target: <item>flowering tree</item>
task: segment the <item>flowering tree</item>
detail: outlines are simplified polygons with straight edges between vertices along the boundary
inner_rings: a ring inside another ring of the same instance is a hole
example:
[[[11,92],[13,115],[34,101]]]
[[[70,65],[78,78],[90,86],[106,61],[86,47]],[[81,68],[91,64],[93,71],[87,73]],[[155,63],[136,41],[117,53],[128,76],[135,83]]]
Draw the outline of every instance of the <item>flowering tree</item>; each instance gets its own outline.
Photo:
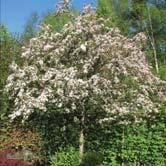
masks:
[[[58,4],[57,2],[56,8],[57,6],[56,15],[58,14],[61,14],[67,12],[69,12],[71,3],[71,0],[62,0],[61,2],[60,0]]]
[[[22,56],[25,60],[24,65],[20,68],[14,61],[11,67],[11,73],[7,81],[6,90],[10,93],[15,105],[15,110],[10,116],[11,120],[19,116],[26,119],[37,110],[45,112],[53,109],[60,112],[64,112],[78,117],[80,121],[80,134],[79,138],[80,146],[80,157],[82,157],[84,146],[84,126],[85,118],[91,115],[91,110],[99,113],[104,112],[106,116],[99,121],[102,123],[116,120],[120,123],[128,123],[129,121],[140,121],[144,115],[149,116],[156,112],[160,111],[160,107],[166,99],[164,86],[166,85],[166,82],[160,80],[151,73],[146,59],[144,51],[142,51],[141,43],[147,39],[143,33],[138,33],[135,37],[131,38],[124,37],[117,28],[110,28],[106,26],[107,21],[102,18],[97,18],[96,13],[88,11],[82,15],[78,16],[73,24],[71,23],[65,25],[61,33],[56,33],[52,32],[49,26],[45,25],[41,28],[42,33],[37,37],[30,40],[30,44],[23,50]],[[130,120],[128,118],[130,115]]]

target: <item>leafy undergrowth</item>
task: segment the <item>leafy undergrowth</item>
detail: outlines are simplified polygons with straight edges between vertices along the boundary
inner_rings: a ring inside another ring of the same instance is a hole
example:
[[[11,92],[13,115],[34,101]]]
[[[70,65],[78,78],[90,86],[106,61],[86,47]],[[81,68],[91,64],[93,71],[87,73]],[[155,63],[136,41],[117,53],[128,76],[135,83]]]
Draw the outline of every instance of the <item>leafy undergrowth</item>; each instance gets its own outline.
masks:
[[[41,160],[39,143],[40,143],[40,139],[38,135],[35,131],[25,128],[22,126],[8,124],[8,126],[4,126],[0,128],[0,143],[1,141],[0,148],[0,165],[4,165],[4,163],[9,163],[8,165],[10,165],[10,161],[16,163],[16,165],[19,165],[19,162],[28,161],[32,164],[33,164]],[[18,158],[18,162],[17,160]]]

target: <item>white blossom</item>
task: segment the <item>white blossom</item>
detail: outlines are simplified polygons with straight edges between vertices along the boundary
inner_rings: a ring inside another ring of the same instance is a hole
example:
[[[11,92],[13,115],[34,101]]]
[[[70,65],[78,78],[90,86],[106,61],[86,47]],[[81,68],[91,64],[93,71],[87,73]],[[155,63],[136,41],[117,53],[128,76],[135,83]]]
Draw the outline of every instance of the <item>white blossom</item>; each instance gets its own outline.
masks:
[[[27,47],[23,48],[22,56],[25,60],[24,65],[20,66],[13,62],[11,66],[11,73],[7,80],[6,91],[10,93],[10,97],[14,100],[15,109],[10,116],[11,120],[21,115],[25,119],[37,109],[44,112],[49,110],[51,104],[51,109],[60,110],[66,113],[76,113],[89,102],[99,111],[105,111],[106,117],[99,122],[111,122],[120,116],[133,115],[133,117],[137,116],[140,110],[144,110],[144,114],[148,115],[158,111],[161,105],[166,99],[166,82],[161,80],[153,75],[146,60],[146,54],[142,51],[141,46],[138,42],[146,39],[142,33],[132,38],[128,38],[122,35],[118,28],[110,28],[105,25],[107,20],[102,18],[98,18],[94,12],[90,13],[87,7],[88,12],[77,17],[75,22],[65,25],[61,33],[56,33],[52,32],[50,26],[46,25],[42,27],[42,32],[38,37],[31,39],[30,43]],[[153,94],[160,99],[157,101],[150,96]],[[134,119],[138,122],[139,118]]]
[[[80,47],[83,52],[86,52],[87,49],[85,45],[83,44],[82,43]]]

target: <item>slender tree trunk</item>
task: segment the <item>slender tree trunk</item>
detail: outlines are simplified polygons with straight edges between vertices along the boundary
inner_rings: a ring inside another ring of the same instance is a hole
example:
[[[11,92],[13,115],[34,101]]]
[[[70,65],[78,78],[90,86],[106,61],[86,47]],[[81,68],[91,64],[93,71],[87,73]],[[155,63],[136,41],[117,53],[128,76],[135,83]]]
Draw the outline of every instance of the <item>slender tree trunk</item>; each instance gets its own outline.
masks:
[[[85,119],[84,110],[82,110],[81,115],[80,124],[80,128],[79,143],[79,156],[80,158],[79,163],[83,162],[82,161],[83,156],[84,152],[84,125]]]
[[[140,161],[138,161],[137,164],[137,166],[140,166]]]
[[[157,74],[159,73],[159,67],[157,58],[157,54],[156,50],[154,37],[152,24],[151,15],[149,9],[149,7],[147,7],[148,11],[149,22],[151,31],[151,39],[150,40],[153,51],[154,56],[155,66]]]
[[[159,67],[157,58],[157,54],[154,41],[154,38],[152,38],[152,43],[151,43],[153,50],[154,56],[155,66],[157,74],[159,73]]]

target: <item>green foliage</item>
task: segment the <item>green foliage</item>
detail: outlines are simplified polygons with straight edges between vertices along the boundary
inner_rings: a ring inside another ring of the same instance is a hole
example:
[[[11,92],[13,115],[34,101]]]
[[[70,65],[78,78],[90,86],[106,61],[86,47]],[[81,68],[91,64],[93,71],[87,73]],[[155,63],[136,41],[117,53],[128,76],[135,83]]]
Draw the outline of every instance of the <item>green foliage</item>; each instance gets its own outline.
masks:
[[[55,153],[55,155],[51,157],[51,166],[78,166],[79,164],[79,153],[76,149],[72,147],[69,147],[65,149],[60,149],[59,151]]]
[[[55,13],[49,13],[45,15],[42,21],[42,23],[51,25],[51,29],[56,32],[57,32],[61,31],[64,25],[69,22],[74,20],[74,19],[77,14],[77,12],[73,10],[74,11],[72,11],[69,13],[65,13],[56,15]]]
[[[79,165],[82,166],[98,166],[102,165],[103,158],[102,154],[94,152],[87,152],[84,156],[81,164]]]
[[[141,124],[127,125],[118,125],[113,123],[108,126],[100,126],[96,124],[92,124],[95,126],[91,126],[88,131],[88,136],[86,140],[86,149],[90,149],[97,152],[97,151],[101,153],[104,157],[103,166],[118,166],[122,164],[122,163],[127,166],[133,166],[137,163],[138,164],[150,166],[154,165],[164,166],[166,161],[165,159],[166,151],[165,152],[166,146],[166,128],[165,123],[166,111],[165,106],[163,106],[160,113],[151,118],[147,118],[145,122]]]
[[[127,35],[129,32],[130,27],[131,23],[129,19],[129,6],[127,4],[127,0],[118,1],[112,0],[98,0],[97,12],[99,16],[105,17],[106,18],[110,18],[109,24],[110,26],[119,27],[123,33]]]
[[[161,65],[159,69],[160,77],[162,80],[166,80],[166,65]]]
[[[63,148],[69,145],[77,146],[78,144],[77,139],[78,131],[78,127],[77,123],[74,123],[74,119],[70,116],[68,114],[64,114],[58,113],[53,110],[51,110],[46,113],[42,113],[38,112],[37,113],[30,116],[28,124],[30,125],[28,126],[36,126],[36,128],[39,134],[41,139],[40,144],[41,152],[43,156],[47,157],[54,154],[59,148]]]
[[[8,99],[7,95],[5,95],[4,96],[3,91],[9,72],[9,66],[12,62],[13,61],[17,61],[18,64],[22,63],[21,62],[20,54],[21,50],[21,45],[17,36],[14,36],[8,32],[8,30],[5,25],[1,24],[0,25],[0,109],[1,121],[2,119],[2,113],[9,108],[8,104]]]
[[[20,46],[16,38],[14,37],[10,34],[5,26],[1,24],[0,27],[0,72],[0,88],[1,90],[4,85],[8,74],[8,69],[9,65],[12,61],[17,60],[17,56],[18,56],[20,50]]]
[[[52,30],[57,31],[59,32],[62,28],[64,25],[65,24],[69,21],[69,18],[67,14],[59,15],[61,16],[56,16],[53,14],[49,14],[44,18],[43,23],[51,25]]]

